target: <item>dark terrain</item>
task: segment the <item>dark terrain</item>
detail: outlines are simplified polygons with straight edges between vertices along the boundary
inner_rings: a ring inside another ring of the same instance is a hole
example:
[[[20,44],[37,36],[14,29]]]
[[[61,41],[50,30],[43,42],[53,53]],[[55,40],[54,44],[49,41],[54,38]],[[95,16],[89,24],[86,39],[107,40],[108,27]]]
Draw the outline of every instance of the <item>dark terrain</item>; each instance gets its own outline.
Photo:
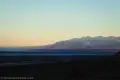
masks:
[[[119,80],[120,78],[120,59],[118,55],[114,55],[114,56],[105,57],[101,59],[95,60],[88,59],[86,60],[74,60],[63,62],[65,61],[59,61],[54,63],[48,62],[50,63],[44,63],[34,64],[14,66],[1,66],[0,69],[0,76],[13,77],[34,77],[34,80]]]
[[[114,78],[119,78],[120,80],[120,59],[119,59],[115,57],[114,56],[114,60],[113,57],[108,57],[110,58],[107,58],[103,60],[89,60],[73,61],[65,62],[49,63],[45,63],[29,65],[13,66],[0,67],[0,76],[5,76],[18,77],[16,76],[21,77],[19,76],[24,77],[22,76],[26,77],[28,76],[30,77],[34,77],[35,80],[117,80]]]

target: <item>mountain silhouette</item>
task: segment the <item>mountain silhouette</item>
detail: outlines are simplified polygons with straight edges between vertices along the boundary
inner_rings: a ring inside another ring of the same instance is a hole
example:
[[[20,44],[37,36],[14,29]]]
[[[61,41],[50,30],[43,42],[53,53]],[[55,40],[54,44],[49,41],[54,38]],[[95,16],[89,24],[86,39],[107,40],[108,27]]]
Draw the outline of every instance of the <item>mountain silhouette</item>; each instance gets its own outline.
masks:
[[[95,37],[91,37],[87,36],[88,37],[77,38],[69,39],[71,40],[60,41],[50,45],[40,47],[40,49],[81,49],[85,48],[88,49],[86,48],[91,49],[89,48],[94,49],[120,49],[120,37],[112,37],[114,36],[105,37],[99,36]]]
[[[65,40],[56,42],[55,43],[42,46],[35,46],[21,47],[0,47],[0,51],[24,51],[29,50],[27,51],[31,50],[35,50],[48,49],[115,49],[120,50],[120,37],[109,36],[107,37],[99,36],[93,37],[87,36],[85,37],[77,38],[73,38],[69,40]]]

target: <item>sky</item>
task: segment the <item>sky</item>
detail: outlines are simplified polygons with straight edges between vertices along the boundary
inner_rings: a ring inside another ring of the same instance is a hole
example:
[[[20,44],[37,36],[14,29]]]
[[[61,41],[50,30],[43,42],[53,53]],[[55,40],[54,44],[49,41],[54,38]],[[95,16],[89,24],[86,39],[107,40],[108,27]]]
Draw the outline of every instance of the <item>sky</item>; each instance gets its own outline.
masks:
[[[49,44],[51,44],[58,41],[71,39],[72,38],[77,38],[85,36],[120,36],[120,9],[120,0],[0,0],[0,46],[39,46]]]

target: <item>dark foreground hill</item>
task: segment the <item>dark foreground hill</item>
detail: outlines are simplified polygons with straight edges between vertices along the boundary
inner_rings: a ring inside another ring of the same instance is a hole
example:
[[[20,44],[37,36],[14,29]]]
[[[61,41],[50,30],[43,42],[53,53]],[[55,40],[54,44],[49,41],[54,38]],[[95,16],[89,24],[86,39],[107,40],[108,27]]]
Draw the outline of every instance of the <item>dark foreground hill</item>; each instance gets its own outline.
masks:
[[[9,66],[4,67],[0,67],[0,76],[11,77],[9,76],[14,77],[33,77],[34,79],[35,80],[119,80],[120,78],[120,61],[119,57],[113,56],[115,57],[108,57],[102,60],[84,60],[64,62],[49,63],[34,64],[28,65],[15,66],[7,67]]]

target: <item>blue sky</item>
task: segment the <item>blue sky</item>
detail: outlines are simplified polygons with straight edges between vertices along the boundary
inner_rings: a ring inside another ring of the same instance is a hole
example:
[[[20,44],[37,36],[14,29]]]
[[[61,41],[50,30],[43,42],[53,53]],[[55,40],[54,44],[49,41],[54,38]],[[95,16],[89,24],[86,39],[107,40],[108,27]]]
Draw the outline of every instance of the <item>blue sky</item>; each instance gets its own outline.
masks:
[[[120,34],[119,29],[120,31],[120,22],[119,24],[120,18],[120,0],[0,0],[0,33],[1,31],[0,38],[0,46],[26,46],[41,45],[53,43],[57,41],[80,37],[85,36],[101,36],[99,35],[106,36],[119,36]]]

